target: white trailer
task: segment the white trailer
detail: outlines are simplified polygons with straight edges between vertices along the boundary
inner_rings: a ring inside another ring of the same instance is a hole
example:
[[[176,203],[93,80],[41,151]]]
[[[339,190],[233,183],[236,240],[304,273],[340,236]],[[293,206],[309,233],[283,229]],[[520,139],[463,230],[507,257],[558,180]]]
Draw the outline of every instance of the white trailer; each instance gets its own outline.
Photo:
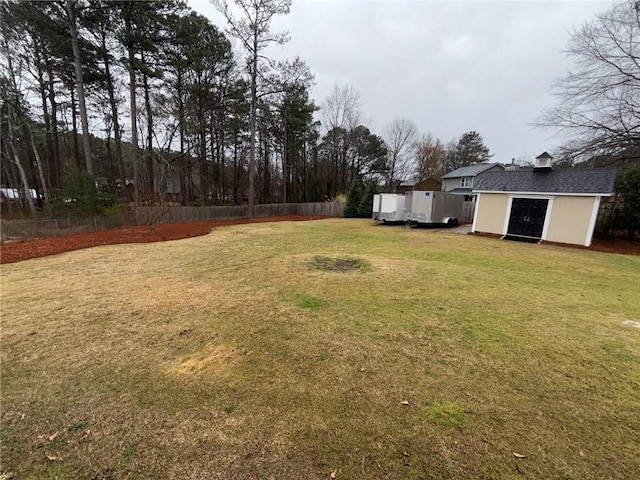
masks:
[[[373,204],[373,209],[372,218],[377,223],[399,223],[404,222],[405,202],[405,196],[402,194],[395,194],[383,193],[374,195]]]
[[[465,196],[433,191],[412,191],[405,194],[405,207],[404,220],[409,226],[444,225],[451,227],[457,226],[459,222],[459,218],[463,218],[464,200]]]

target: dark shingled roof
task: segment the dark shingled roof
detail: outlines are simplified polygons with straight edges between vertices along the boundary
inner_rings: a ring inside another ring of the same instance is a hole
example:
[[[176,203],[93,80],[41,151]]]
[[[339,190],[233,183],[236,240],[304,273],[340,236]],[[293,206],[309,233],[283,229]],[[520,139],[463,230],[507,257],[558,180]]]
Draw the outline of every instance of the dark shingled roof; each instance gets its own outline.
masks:
[[[481,164],[464,167],[459,168],[441,177],[444,179],[462,177],[474,177],[479,174],[498,165],[502,168],[504,168],[501,164],[497,163],[485,163]]]
[[[616,169],[560,169],[543,172],[535,172],[531,170],[524,170],[493,172],[487,172],[483,177],[479,177],[473,189],[475,191],[533,192],[586,194],[591,193],[608,194],[613,193],[616,176]]]

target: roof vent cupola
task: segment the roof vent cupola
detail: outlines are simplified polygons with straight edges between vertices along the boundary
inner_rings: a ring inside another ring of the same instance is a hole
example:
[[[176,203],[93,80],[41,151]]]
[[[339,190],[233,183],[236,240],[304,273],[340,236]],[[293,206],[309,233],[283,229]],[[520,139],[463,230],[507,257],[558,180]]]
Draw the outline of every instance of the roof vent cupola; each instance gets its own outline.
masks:
[[[535,172],[551,171],[552,167],[552,163],[553,157],[545,151],[535,159],[534,173]]]

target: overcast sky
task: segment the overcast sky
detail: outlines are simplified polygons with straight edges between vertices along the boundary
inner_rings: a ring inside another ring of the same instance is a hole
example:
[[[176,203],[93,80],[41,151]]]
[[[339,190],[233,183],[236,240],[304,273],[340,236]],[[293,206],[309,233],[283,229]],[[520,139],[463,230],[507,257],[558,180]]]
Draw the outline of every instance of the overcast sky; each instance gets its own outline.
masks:
[[[293,0],[291,14],[273,21],[272,30],[289,30],[292,40],[283,47],[273,47],[267,53],[274,58],[289,59],[298,56],[307,63],[315,76],[315,84],[310,94],[319,106],[335,85],[351,85],[360,92],[366,124],[374,133],[381,134],[384,126],[396,118],[407,118],[415,123],[420,133],[430,132],[445,143],[467,131],[474,130],[481,134],[494,156],[492,160],[504,163],[514,158],[530,160],[547,149],[551,153],[563,139],[530,126],[542,110],[556,103],[550,92],[550,82],[564,74],[571,65],[564,52],[572,29],[593,18],[594,14],[608,9],[612,2],[592,1],[470,1],[398,0],[394,1],[354,0]],[[190,6],[223,29],[226,24],[208,0],[189,0]]]

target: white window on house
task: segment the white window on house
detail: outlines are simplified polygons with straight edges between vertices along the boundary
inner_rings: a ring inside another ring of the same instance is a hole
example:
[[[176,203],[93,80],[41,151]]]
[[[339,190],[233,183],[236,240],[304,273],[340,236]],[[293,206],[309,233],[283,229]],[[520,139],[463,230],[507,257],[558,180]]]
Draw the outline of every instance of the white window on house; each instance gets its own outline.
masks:
[[[470,188],[471,186],[471,177],[462,177],[461,180],[461,187],[464,188]]]

